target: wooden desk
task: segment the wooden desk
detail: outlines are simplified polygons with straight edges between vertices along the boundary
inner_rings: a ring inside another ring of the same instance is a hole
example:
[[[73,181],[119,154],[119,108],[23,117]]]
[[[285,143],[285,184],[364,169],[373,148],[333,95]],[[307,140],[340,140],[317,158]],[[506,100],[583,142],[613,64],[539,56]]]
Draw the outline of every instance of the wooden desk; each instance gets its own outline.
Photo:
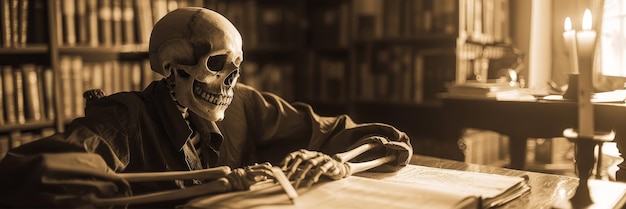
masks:
[[[568,208],[569,200],[574,194],[578,185],[578,178],[569,176],[557,175],[526,171],[503,168],[472,164],[452,160],[416,155],[411,159],[411,164],[433,167],[496,174],[515,176],[528,175],[529,179],[528,183],[532,191],[500,207],[508,209],[517,208],[526,208],[530,209],[541,208]],[[594,195],[596,204],[587,208],[612,208],[607,206],[614,202],[621,208],[626,200],[626,198],[623,194],[626,189],[626,184],[619,182],[612,182],[593,179],[590,179],[588,183],[591,191],[597,193]],[[616,193],[622,194],[615,197]],[[598,198],[607,198],[601,200]],[[613,194],[613,198],[609,197]]]
[[[545,138],[562,137],[564,128],[577,128],[577,108],[575,103],[563,101],[504,101],[473,99],[442,98],[443,118],[442,136],[444,140],[458,140],[465,128],[475,128],[495,131],[508,136],[510,145],[509,149],[511,160],[510,168],[519,169],[524,169],[526,156],[526,139],[531,138]],[[614,130],[616,134],[615,139],[619,150],[626,150],[626,125],[626,104],[599,103],[594,105],[595,129],[599,131],[607,131]],[[626,182],[626,162],[622,162],[616,175],[617,180]],[[459,149],[452,154],[451,159],[463,161],[464,157]]]
[[[430,167],[513,176],[528,176],[528,184],[531,188],[530,192],[526,192],[521,196],[497,208],[512,209],[560,208],[564,209],[573,208],[579,208],[571,205],[569,199],[574,195],[579,183],[578,178],[574,177],[495,167],[473,164],[468,164],[463,162],[419,155],[415,155],[411,160],[411,164]],[[320,208],[320,201],[327,205],[323,207],[331,207],[329,202],[338,202],[333,196],[343,196],[335,190],[324,192],[325,196],[316,197],[315,201],[310,199],[310,191],[305,188],[299,191],[301,196],[297,199],[297,203],[290,203],[284,191],[279,187],[273,186],[271,191],[267,192],[263,190],[235,192],[201,197],[192,200],[182,208],[247,208],[251,207],[258,208]],[[583,208],[621,208],[626,200],[626,183],[590,179],[588,183],[595,203],[590,207]],[[412,202],[395,202],[398,198],[394,199],[388,191],[378,185],[373,187],[386,192],[374,193],[375,197],[363,196],[358,197],[347,195],[350,203],[346,205],[344,201],[338,201],[346,208],[372,208],[371,205],[365,205],[350,201],[368,200],[375,199],[375,204],[379,205],[383,204],[393,208],[391,205],[401,205],[405,208],[420,208],[420,198],[419,194],[404,193],[400,190],[395,190],[403,196],[409,197]],[[360,184],[348,186],[339,180],[335,182],[325,182],[337,184],[341,187],[350,187],[347,191],[363,195],[368,193],[359,193]],[[392,198],[385,200],[385,196]],[[392,201],[387,204],[383,201]],[[423,205],[430,204],[424,201]],[[456,182],[458,179],[450,181]]]

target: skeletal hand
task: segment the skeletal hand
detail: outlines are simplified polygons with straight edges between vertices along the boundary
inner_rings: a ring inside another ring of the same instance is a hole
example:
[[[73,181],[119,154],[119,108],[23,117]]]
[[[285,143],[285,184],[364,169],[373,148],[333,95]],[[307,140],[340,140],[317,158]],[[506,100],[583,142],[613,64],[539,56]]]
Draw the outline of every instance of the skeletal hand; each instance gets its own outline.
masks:
[[[257,164],[243,168],[232,169],[234,170],[226,177],[229,181],[231,185],[231,189],[234,191],[242,190],[246,190],[250,188],[250,186],[256,183],[264,181],[269,179],[273,179],[274,176],[271,170],[272,164],[265,162],[267,163]]]
[[[303,181],[307,188],[318,181],[321,175],[323,175],[335,180],[343,178],[349,173],[347,165],[334,159],[328,155],[320,152],[312,151],[302,149],[291,153],[282,161],[282,170],[286,172],[286,175],[290,180],[295,181],[294,187],[298,188]]]

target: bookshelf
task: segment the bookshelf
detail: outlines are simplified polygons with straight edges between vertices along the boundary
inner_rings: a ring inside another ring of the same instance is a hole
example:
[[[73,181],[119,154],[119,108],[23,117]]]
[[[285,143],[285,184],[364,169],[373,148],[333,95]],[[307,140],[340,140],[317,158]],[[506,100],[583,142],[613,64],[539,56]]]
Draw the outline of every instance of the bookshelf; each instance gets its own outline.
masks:
[[[83,115],[84,103],[82,95],[83,91],[94,88],[104,89],[107,94],[123,91],[143,89],[152,80],[159,79],[159,75],[150,71],[147,51],[150,31],[156,20],[169,11],[179,7],[190,6],[203,6],[203,0],[156,0],[152,1],[134,0],[2,0],[0,15],[1,24],[0,47],[0,98],[0,159],[9,149],[41,137],[64,131],[66,125],[75,118]]]
[[[510,44],[508,29],[508,0],[338,0],[296,1],[274,0],[270,3],[247,0],[228,1],[213,0],[206,6],[223,14],[233,21],[243,35],[247,63],[255,63],[251,67],[256,74],[250,75],[246,64],[243,68],[242,83],[260,83],[255,75],[264,70],[282,71],[271,67],[263,69],[263,65],[278,63],[292,66],[282,68],[291,78],[276,79],[277,83],[293,86],[293,95],[280,95],[291,100],[308,102],[321,114],[333,115],[346,112],[361,122],[379,121],[391,123],[405,130],[415,130],[415,135],[426,134],[430,137],[437,137],[429,125],[417,127],[437,120],[440,103],[438,94],[446,91],[444,83],[476,79],[473,68],[479,68],[478,63],[489,62],[493,68],[497,68],[499,59],[506,58]],[[274,43],[270,40],[262,41],[266,32],[295,35],[290,40]],[[291,17],[293,22],[305,22],[305,24],[295,24],[285,21],[267,21],[268,17]],[[417,115],[409,119],[397,109],[413,109]],[[396,116],[388,117],[375,113],[379,110]],[[246,24],[244,20],[257,19],[258,24]],[[277,5],[283,9],[279,12],[272,9]],[[264,86],[255,86],[264,91]],[[429,115],[424,119],[418,115]]]
[[[474,56],[479,53],[489,55],[488,60],[497,59],[502,53],[491,53],[509,42],[508,33],[496,35],[487,31],[477,32],[477,25],[491,16],[468,15],[470,2],[499,2],[502,9],[508,0],[271,0],[264,1],[246,0],[55,0],[0,0],[3,4],[0,17],[2,24],[0,55],[0,66],[10,66],[17,72],[23,64],[33,64],[46,75],[39,79],[41,87],[42,119],[36,120],[25,119],[24,123],[6,123],[6,114],[0,117],[0,143],[19,145],[20,135],[41,135],[64,131],[65,125],[73,119],[82,115],[83,106],[82,91],[92,88],[102,88],[107,94],[128,90],[139,90],[159,76],[151,72],[147,58],[147,45],[151,28],[155,20],[174,8],[184,6],[203,6],[223,14],[235,25],[243,36],[245,58],[240,81],[262,90],[272,91],[289,101],[302,101],[311,104],[320,115],[350,114],[358,122],[385,122],[407,131],[411,138],[438,137],[436,122],[440,116],[438,93],[446,91],[444,83],[459,81],[459,75],[465,75],[465,79],[472,79],[467,72],[472,72],[477,59],[486,56]],[[24,33],[17,29],[17,36],[26,36],[25,42],[13,41],[13,28],[28,28]],[[502,24],[486,23],[482,25],[499,25],[502,32],[508,29],[506,18],[500,18]],[[27,11],[26,22],[12,16],[15,10],[18,15]],[[26,2],[26,9],[17,9]],[[2,113],[9,112],[3,104]]]
[[[412,139],[428,139],[424,147],[436,147],[415,151],[419,153],[445,157],[447,149],[458,149],[456,142],[439,142],[440,134],[439,122],[442,115],[439,93],[446,92],[445,83],[462,83],[468,80],[477,80],[476,75],[497,76],[498,69],[510,66],[512,45],[509,33],[509,0],[305,0],[299,1],[277,0],[268,1],[238,0],[233,1],[213,0],[205,6],[221,13],[233,21],[243,35],[247,63],[243,67],[241,81],[252,85],[262,90],[271,90],[272,86],[282,87],[276,93],[291,101],[303,101],[312,105],[320,115],[350,114],[357,122],[386,122],[406,131]],[[284,41],[264,40],[265,33],[290,34],[294,36]],[[274,72],[274,85],[257,81],[271,73],[265,71]],[[247,24],[245,20],[256,20],[255,24]],[[433,150],[443,153],[428,153]],[[293,87],[292,91],[281,91]],[[280,12],[274,9],[280,7]],[[417,142],[416,147],[422,146]]]

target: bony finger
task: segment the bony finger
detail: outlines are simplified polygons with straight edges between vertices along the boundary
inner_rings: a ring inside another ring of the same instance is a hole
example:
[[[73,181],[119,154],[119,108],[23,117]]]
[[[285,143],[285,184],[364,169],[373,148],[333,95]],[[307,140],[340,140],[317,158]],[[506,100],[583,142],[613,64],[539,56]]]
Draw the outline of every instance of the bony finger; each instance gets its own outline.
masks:
[[[308,159],[308,163],[311,164],[316,167],[321,163],[325,162],[326,161],[328,160],[324,157],[327,155],[319,155],[312,157],[309,161]]]
[[[290,162],[296,158],[297,154],[296,152],[291,152],[293,153],[288,154],[283,160],[281,163],[282,167],[281,168],[282,170],[286,170]]]
[[[308,173],[311,169],[314,166],[310,164],[307,164],[304,168],[300,170],[298,174],[294,177],[295,182],[294,184],[295,188],[298,188],[301,182],[306,178]]]
[[[332,169],[334,165],[332,162],[333,161],[328,161],[326,162],[322,165],[317,168],[322,172],[320,173],[328,173],[330,171],[332,172],[333,169]]]
[[[289,178],[296,172],[296,170],[299,166],[302,161],[302,159],[300,158],[296,158],[294,162],[290,165],[289,164],[287,169],[286,167],[286,171],[288,168],[288,172],[286,173],[286,177]]]
[[[256,170],[248,173],[254,176],[258,176],[273,177],[273,173],[269,170],[268,170],[262,169],[264,170]]]
[[[320,170],[318,170],[307,183],[306,188],[308,188],[312,186],[313,184],[318,182],[320,177],[324,172],[323,172]]]

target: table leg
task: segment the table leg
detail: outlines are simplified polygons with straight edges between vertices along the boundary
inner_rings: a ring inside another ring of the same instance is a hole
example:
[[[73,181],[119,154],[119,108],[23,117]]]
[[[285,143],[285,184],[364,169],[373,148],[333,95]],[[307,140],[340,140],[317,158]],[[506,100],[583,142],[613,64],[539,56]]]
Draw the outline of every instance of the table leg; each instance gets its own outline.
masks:
[[[527,139],[526,137],[514,136],[509,136],[509,143],[510,163],[509,168],[515,169],[522,170],[525,168],[526,156],[527,151],[527,147],[526,143]]]
[[[616,131],[615,141],[619,153],[619,157],[626,158],[626,156],[623,151],[626,150],[626,143],[620,141],[625,137],[619,133],[623,133],[619,131]],[[616,181],[626,182],[626,160],[623,160],[618,166],[618,170],[617,170],[615,175]]]

